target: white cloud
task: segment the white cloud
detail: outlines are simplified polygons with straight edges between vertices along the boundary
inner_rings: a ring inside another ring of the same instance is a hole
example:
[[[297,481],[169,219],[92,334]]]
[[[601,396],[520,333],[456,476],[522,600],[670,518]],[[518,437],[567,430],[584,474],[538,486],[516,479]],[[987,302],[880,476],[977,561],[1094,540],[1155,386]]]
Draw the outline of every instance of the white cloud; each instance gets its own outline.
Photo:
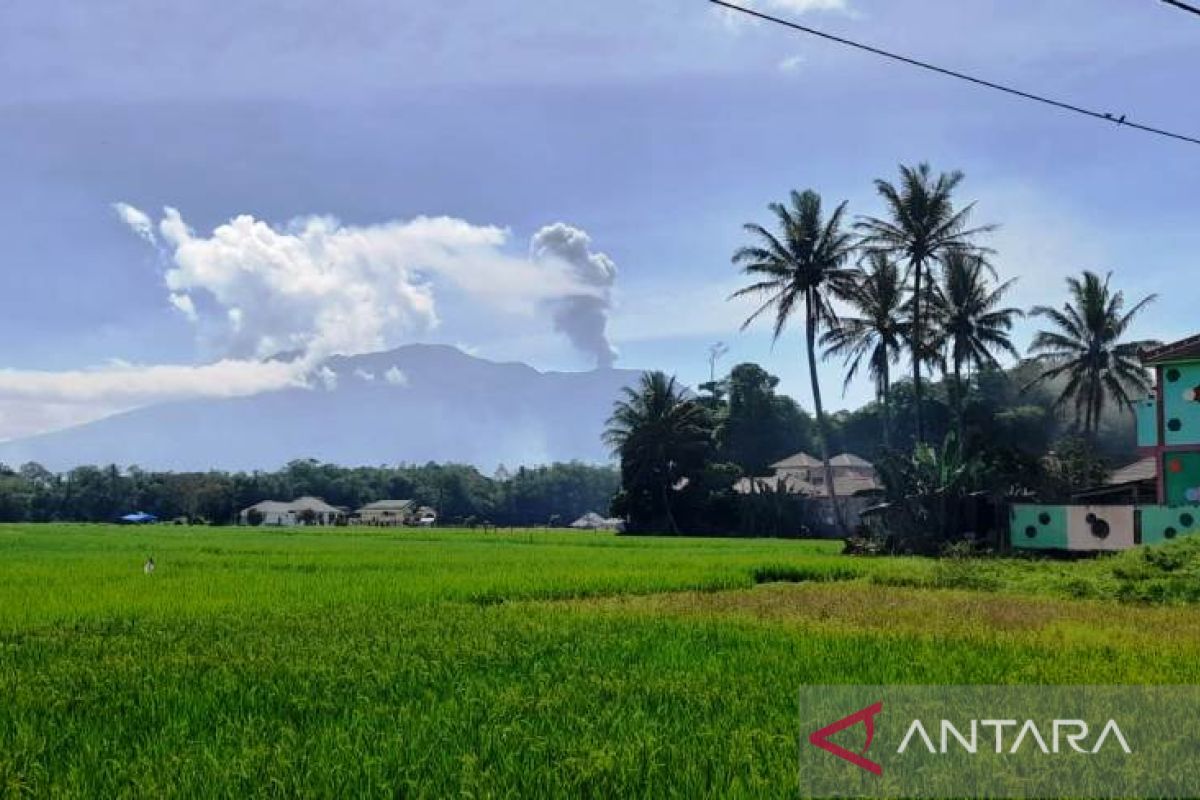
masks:
[[[798,16],[814,12],[840,12],[853,15],[853,10],[847,0],[731,0],[736,5],[764,12],[785,15]],[[713,11],[728,29],[736,31],[761,21],[751,16],[727,7],[714,6]]]
[[[362,368],[356,368],[354,371],[354,375],[361,380],[367,382],[373,382],[377,377],[371,372]]]
[[[845,11],[849,7],[846,0],[763,0],[762,5],[777,10],[800,14],[815,11]]]
[[[797,54],[782,59],[778,64],[779,71],[789,74],[797,72],[803,64],[805,60],[805,56]]]
[[[189,321],[194,322],[198,321],[198,315],[192,298],[188,294],[173,293],[169,295],[169,302],[186,317]]]
[[[475,356],[479,356],[481,352],[480,347],[459,341],[455,343],[454,346],[461,351],[469,355]]]
[[[332,391],[336,390],[338,383],[338,375],[331,369],[327,366],[321,366],[315,373],[315,378],[326,391]]]
[[[297,362],[271,361],[264,362],[227,359],[206,365],[140,365],[117,362],[103,368],[54,372],[46,371],[0,369],[0,398],[33,398],[49,402],[75,402],[95,400],[159,400],[198,396],[217,397],[234,397],[305,384],[303,365]]]
[[[162,401],[201,397],[234,397],[309,385],[304,365],[298,362],[223,360],[208,365],[140,365],[115,362],[100,368],[56,372],[28,370],[0,369],[0,440],[12,438],[83,423],[119,412]]]
[[[148,242],[155,244],[156,240],[152,221],[149,216],[140,210],[124,202],[118,202],[111,205],[119,218],[127,225],[140,237]]]
[[[396,386],[408,386],[408,377],[402,370],[395,366],[392,366],[383,374],[384,380],[389,384]]]
[[[512,235],[504,228],[477,225],[447,217],[425,217],[364,226],[345,225],[330,217],[308,216],[278,227],[241,214],[204,235],[193,232],[176,209],[167,208],[157,226],[169,262],[164,276],[171,303],[191,319],[219,351],[238,358],[265,357],[282,352],[301,352],[312,364],[331,354],[351,355],[391,348],[439,325],[435,287],[445,285],[459,291],[483,313],[545,318],[587,354],[597,358],[596,317],[605,315],[615,269],[605,255],[590,252],[587,233],[559,222],[536,233],[530,257],[506,253]],[[554,311],[567,303],[597,305],[582,322],[563,324]],[[126,204],[119,204],[122,219],[141,236],[150,216]],[[589,336],[580,332],[590,324]]]

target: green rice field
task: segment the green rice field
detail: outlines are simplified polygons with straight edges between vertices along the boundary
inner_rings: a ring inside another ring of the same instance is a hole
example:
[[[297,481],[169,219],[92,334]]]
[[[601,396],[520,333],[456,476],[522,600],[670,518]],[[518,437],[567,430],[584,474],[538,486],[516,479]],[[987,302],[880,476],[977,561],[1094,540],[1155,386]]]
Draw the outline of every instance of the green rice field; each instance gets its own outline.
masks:
[[[680,797],[797,797],[797,689],[804,684],[1200,683],[1200,546],[1188,541],[1090,561],[858,558],[839,555],[839,542],[621,537],[589,533],[358,529],[246,529],[156,526],[0,525],[0,797]],[[159,568],[146,576],[141,565],[152,554]]]

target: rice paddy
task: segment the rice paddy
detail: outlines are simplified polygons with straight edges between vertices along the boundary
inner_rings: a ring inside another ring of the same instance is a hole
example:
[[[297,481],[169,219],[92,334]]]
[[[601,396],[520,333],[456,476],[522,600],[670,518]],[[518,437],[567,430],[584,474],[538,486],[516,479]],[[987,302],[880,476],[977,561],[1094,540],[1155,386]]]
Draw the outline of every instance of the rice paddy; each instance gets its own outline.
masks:
[[[60,525],[0,525],[0,796],[234,797],[295,795],[352,797],[796,797],[797,689],[804,684],[1195,683],[1200,679],[1199,549],[1189,542],[1092,561],[869,559],[840,556],[837,542],[636,538],[588,533],[333,529],[284,530]],[[151,555],[159,568],[146,576],[141,565]]]

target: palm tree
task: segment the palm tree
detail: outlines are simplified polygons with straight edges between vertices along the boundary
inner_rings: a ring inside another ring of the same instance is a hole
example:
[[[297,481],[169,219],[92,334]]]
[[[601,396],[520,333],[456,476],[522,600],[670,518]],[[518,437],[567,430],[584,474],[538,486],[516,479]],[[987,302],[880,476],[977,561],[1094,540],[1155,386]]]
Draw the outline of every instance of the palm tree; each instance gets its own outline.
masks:
[[[925,282],[932,265],[954,252],[975,250],[972,240],[976,235],[992,230],[994,226],[967,227],[974,203],[956,210],[951,196],[965,176],[959,171],[939,174],[935,179],[928,163],[921,163],[915,168],[901,165],[899,186],[879,178],[875,182],[876,190],[885,202],[889,218],[862,217],[855,226],[862,234],[861,245],[866,249],[887,252],[905,264],[913,284],[910,342],[919,346],[926,341],[925,320],[922,306]],[[927,354],[913,352],[912,365],[916,411],[916,440],[923,441],[921,367]]]
[[[604,434],[604,440],[620,458],[623,483],[626,489],[649,491],[661,505],[672,533],[679,533],[669,497],[691,468],[701,463],[711,442],[712,429],[708,413],[698,402],[688,397],[673,377],[655,371],[642,374],[637,388],[624,387],[623,398],[615,403]]]
[[[1010,340],[1010,332],[1015,318],[1023,316],[1023,312],[1016,308],[999,306],[1016,281],[1012,279],[993,288],[986,274],[991,268],[980,254],[957,251],[949,254],[944,260],[941,278],[932,288],[933,339],[936,349],[942,352],[951,366],[960,440],[965,394],[962,377],[962,369],[1000,368],[995,352],[1009,353],[1015,360],[1021,356]]]
[[[756,319],[771,310],[774,315],[773,337],[778,340],[795,312],[803,305],[806,348],[811,389],[818,423],[818,439],[828,493],[839,527],[845,528],[837,498],[829,459],[828,432],[816,367],[816,339],[818,331],[837,320],[831,297],[847,295],[856,272],[844,266],[855,249],[851,234],[842,231],[846,202],[839,204],[828,219],[823,221],[821,196],[812,190],[790,193],[790,206],[775,202],[768,206],[778,225],[778,235],[757,224],[749,223],[743,227],[757,242],[737,249],[732,260],[745,274],[756,278],[755,282],[734,293],[731,298],[752,295],[763,299],[763,303],[742,325],[743,331]]]
[[[821,343],[825,348],[825,357],[842,356],[847,369],[843,391],[849,386],[864,360],[882,409],[883,442],[886,449],[890,442],[890,366],[898,361],[905,344],[908,327],[901,314],[904,303],[903,283],[898,266],[886,253],[876,251],[866,255],[867,269],[862,273],[859,281],[844,298],[858,316],[843,316],[821,336]]]
[[[1110,273],[1102,279],[1094,272],[1084,271],[1081,277],[1070,277],[1066,280],[1071,299],[1059,309],[1038,305],[1031,310],[1032,315],[1047,318],[1053,326],[1052,330],[1038,331],[1031,344],[1029,352],[1047,368],[1026,387],[1061,377],[1066,377],[1066,383],[1056,400],[1056,408],[1073,402],[1076,425],[1082,419],[1084,435],[1096,433],[1107,397],[1112,397],[1120,406],[1132,406],[1132,395],[1146,393],[1150,387],[1148,376],[1138,360],[1139,350],[1159,343],[1150,340],[1121,342],[1135,316],[1157,297],[1151,294],[1126,311],[1123,293],[1109,289]]]

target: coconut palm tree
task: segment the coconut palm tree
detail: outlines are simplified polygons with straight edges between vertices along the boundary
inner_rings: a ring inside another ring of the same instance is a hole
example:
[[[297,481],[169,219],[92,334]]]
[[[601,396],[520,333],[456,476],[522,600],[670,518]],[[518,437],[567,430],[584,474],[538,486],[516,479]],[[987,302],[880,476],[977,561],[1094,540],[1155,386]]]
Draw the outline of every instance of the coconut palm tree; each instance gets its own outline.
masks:
[[[630,492],[648,491],[661,506],[672,533],[679,533],[671,502],[671,494],[692,469],[702,463],[711,442],[712,428],[708,412],[695,400],[687,396],[674,377],[656,371],[643,373],[637,387],[624,387],[621,399],[616,402],[604,433],[604,440],[620,458],[623,488]]]
[[[863,217],[855,225],[862,235],[861,244],[865,249],[887,252],[905,265],[912,283],[911,330],[910,342],[916,344],[918,351],[926,340],[926,324],[924,308],[926,281],[933,265],[953,252],[977,249],[972,239],[979,234],[992,230],[994,226],[968,227],[974,203],[956,210],[952,195],[965,176],[960,172],[941,173],[935,178],[929,165],[921,162],[917,167],[900,166],[900,182],[896,184],[877,178],[875,185],[887,208],[887,218]],[[923,441],[921,367],[926,358],[921,352],[913,352],[912,368],[916,406],[916,437],[918,442]]]
[[[1106,402],[1110,397],[1123,407],[1132,406],[1132,397],[1149,391],[1150,381],[1138,358],[1140,349],[1159,344],[1150,340],[1121,342],[1133,320],[1157,295],[1149,295],[1126,310],[1123,292],[1111,290],[1109,286],[1110,273],[1103,278],[1090,271],[1084,271],[1081,276],[1066,279],[1071,299],[1059,309],[1038,305],[1031,310],[1032,315],[1047,318],[1054,328],[1038,331],[1030,345],[1030,354],[1046,368],[1028,386],[1063,377],[1067,380],[1056,400],[1056,407],[1073,404],[1076,425],[1081,421],[1085,435],[1095,434]]]
[[[764,302],[742,324],[743,331],[759,317],[769,312],[774,316],[773,337],[777,341],[796,312],[803,308],[805,341],[811,389],[818,423],[818,441],[824,466],[825,482],[838,526],[845,530],[829,461],[828,430],[816,367],[816,340],[819,331],[837,320],[831,298],[845,295],[850,291],[856,271],[845,266],[855,249],[852,235],[842,230],[846,202],[837,206],[827,220],[823,219],[821,196],[812,190],[790,193],[790,205],[775,202],[768,206],[777,224],[777,234],[753,222],[743,226],[756,242],[738,249],[731,260],[755,281],[730,297],[755,296]]]
[[[884,447],[890,445],[890,401],[891,365],[897,363],[905,346],[908,326],[902,315],[904,303],[904,288],[898,265],[885,253],[876,251],[866,255],[866,269],[844,299],[858,316],[842,316],[821,336],[821,343],[825,348],[825,357],[843,356],[846,369],[843,391],[848,387],[864,361],[881,405]]]
[[[940,278],[932,287],[930,314],[933,322],[931,329],[934,345],[950,366],[953,382],[955,407],[961,434],[963,406],[965,395],[962,376],[963,369],[1000,368],[995,352],[1007,353],[1017,360],[1021,356],[1011,342],[1010,335],[1014,319],[1023,316],[1023,311],[1012,307],[1001,307],[1004,297],[1015,283],[1015,278],[993,287],[986,274],[992,271],[981,254],[957,251],[949,254],[944,260]]]

